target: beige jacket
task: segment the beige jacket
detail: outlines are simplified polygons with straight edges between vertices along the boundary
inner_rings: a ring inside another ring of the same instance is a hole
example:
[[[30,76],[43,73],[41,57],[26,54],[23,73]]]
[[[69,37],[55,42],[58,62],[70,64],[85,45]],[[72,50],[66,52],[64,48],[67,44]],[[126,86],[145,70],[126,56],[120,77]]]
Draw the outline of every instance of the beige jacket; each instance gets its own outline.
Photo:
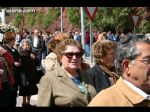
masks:
[[[74,82],[70,79],[68,75],[67,76],[65,72],[61,67],[58,69],[56,69],[50,72],[47,72],[46,75],[44,75],[40,81],[39,86],[39,90],[38,97],[37,106],[46,106],[44,107],[51,106],[69,107],[82,106],[80,107],[89,105],[88,104],[96,94],[95,88],[90,84],[90,79],[89,81],[88,74],[84,71],[79,71],[80,77],[81,75],[82,83],[86,88],[87,94],[84,94]]]
[[[131,107],[136,106],[150,106],[150,101],[146,100],[144,100],[144,98],[139,94],[131,88],[125,83],[121,77],[120,77],[116,84],[111,87],[101,91],[101,92],[97,94],[99,95],[96,95],[95,99],[94,97],[93,99],[88,106],[127,106]]]
[[[51,52],[52,53],[49,53],[43,61],[42,63],[42,67],[45,69],[46,73],[47,71],[51,71],[58,67],[60,67],[60,66],[57,60],[57,55],[55,53]]]

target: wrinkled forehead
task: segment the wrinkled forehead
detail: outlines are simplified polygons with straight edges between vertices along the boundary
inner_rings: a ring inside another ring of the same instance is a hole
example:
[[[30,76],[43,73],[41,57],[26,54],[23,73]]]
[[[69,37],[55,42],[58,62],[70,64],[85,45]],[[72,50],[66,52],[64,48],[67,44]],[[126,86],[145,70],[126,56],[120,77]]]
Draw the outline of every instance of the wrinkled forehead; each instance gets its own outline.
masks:
[[[142,58],[149,57],[150,57],[150,44],[141,42],[140,42],[136,44],[137,48],[138,49],[140,53],[139,56],[144,57]]]

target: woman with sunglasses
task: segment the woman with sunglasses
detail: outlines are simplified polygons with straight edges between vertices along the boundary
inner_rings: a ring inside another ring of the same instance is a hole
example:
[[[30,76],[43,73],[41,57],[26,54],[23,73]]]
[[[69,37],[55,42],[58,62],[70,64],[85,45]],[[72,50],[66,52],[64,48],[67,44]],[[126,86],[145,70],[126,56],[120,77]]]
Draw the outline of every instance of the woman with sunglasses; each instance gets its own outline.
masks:
[[[38,99],[37,106],[42,106],[46,107],[49,106],[68,107],[78,107],[87,106],[87,105],[92,99],[96,94],[96,92],[94,88],[91,84],[90,80],[88,76],[89,76],[86,72],[80,69],[81,67],[81,61],[84,51],[80,43],[77,41],[73,39],[66,39],[61,42],[58,45],[56,49],[56,53],[58,57],[60,64],[61,62],[61,67],[52,71],[45,73],[48,75],[44,75],[41,79],[40,81],[39,88]]]

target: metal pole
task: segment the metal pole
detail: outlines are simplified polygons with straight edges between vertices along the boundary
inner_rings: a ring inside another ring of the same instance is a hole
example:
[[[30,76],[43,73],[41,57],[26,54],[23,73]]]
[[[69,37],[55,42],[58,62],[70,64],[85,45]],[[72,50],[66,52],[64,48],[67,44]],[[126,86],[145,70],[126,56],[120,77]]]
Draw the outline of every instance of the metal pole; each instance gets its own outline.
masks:
[[[80,7],[81,17],[81,35],[82,33],[81,37],[81,41],[84,51],[85,49],[85,37],[84,24],[84,16],[83,7]],[[84,60],[86,57],[85,53],[83,56]]]
[[[63,32],[63,7],[61,7],[61,32]]]
[[[1,16],[2,25],[5,25],[5,9],[2,9]]]
[[[92,21],[90,20],[89,19],[90,23],[90,64],[94,63],[93,62],[92,49],[93,38],[92,25]]]
[[[134,25],[134,34],[136,34],[136,29]]]

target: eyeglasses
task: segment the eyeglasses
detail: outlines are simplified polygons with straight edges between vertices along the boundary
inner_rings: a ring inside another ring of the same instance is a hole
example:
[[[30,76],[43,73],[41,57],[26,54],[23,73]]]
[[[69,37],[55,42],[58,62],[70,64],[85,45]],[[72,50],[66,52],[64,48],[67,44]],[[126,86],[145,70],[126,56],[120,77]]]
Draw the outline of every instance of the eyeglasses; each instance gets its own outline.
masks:
[[[82,53],[80,52],[67,52],[62,54],[64,55],[68,58],[72,58],[75,54],[76,58],[81,58],[82,57]]]
[[[150,58],[148,58],[146,59],[137,60],[135,61],[139,61],[149,66],[150,66]]]

